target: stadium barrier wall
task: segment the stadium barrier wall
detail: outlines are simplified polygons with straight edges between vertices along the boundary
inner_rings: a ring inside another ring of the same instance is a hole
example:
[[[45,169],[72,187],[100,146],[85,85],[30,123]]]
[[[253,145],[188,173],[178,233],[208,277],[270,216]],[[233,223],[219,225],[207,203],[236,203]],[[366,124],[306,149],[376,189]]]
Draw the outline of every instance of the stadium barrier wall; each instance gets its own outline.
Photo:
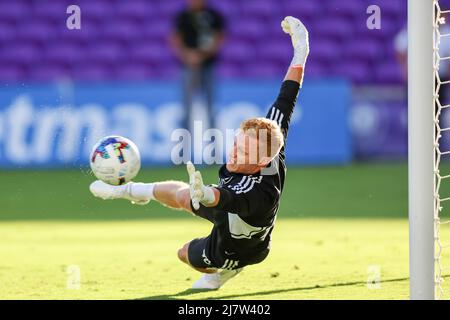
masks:
[[[408,118],[406,96],[406,91],[404,86],[394,86],[366,86],[353,88],[352,101],[350,109],[350,118],[354,159],[361,160],[406,160],[408,149]]]
[[[133,140],[140,148],[143,165],[167,165],[171,163],[171,151],[177,142],[171,140],[172,131],[180,125],[183,115],[179,82],[162,82],[98,84],[72,84],[67,81],[52,85],[29,85],[3,86],[0,90],[0,168],[31,168],[74,167],[87,165],[89,153],[95,142],[104,135],[115,134],[125,136]],[[287,159],[290,164],[341,164],[349,162],[352,158],[351,134],[349,124],[349,111],[351,92],[349,84],[342,79],[307,81],[303,86],[291,124],[287,148]],[[216,122],[222,130],[238,128],[241,121],[249,117],[264,116],[276,97],[280,86],[280,81],[233,81],[221,83],[217,86],[215,112]],[[196,103],[197,119],[203,119],[201,103]]]

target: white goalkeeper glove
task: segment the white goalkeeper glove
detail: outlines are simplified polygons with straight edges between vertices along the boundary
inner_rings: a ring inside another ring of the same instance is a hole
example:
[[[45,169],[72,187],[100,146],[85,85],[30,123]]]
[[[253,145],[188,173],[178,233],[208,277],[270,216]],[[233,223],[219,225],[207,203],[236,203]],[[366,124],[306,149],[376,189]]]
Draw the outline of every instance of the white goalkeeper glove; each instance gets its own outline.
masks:
[[[214,192],[212,187],[205,186],[203,183],[201,173],[198,171],[196,171],[194,166],[190,160],[187,164],[187,169],[189,177],[190,195],[194,209],[197,210],[200,208],[200,203],[204,205],[211,204],[215,202],[215,197]]]
[[[294,49],[294,56],[291,63],[291,67],[304,67],[306,62],[307,57],[309,53],[309,37],[308,32],[306,28],[300,20],[291,16],[287,16],[281,23],[281,26],[284,32],[290,35]]]

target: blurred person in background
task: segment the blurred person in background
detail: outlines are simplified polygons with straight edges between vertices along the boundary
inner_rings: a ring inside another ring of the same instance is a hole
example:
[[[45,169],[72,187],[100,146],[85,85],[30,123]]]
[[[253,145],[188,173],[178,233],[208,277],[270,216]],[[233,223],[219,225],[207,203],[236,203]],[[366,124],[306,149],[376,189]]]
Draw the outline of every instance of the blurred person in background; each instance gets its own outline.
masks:
[[[408,38],[407,27],[405,26],[396,34],[394,41],[394,46],[397,59],[400,64],[405,86],[407,86],[408,80]],[[439,28],[441,37],[439,44],[439,54],[441,58],[450,57],[450,27],[446,24],[441,24]],[[441,60],[439,63],[439,73],[441,81],[445,81],[450,80],[450,60]],[[450,86],[446,85],[442,85],[439,91],[440,100],[442,104],[450,104],[449,93]]]
[[[188,0],[188,7],[177,14],[174,22],[175,31],[170,38],[171,44],[174,49],[176,55],[184,66],[183,75],[183,103],[185,111],[185,115],[183,123],[183,127],[189,130],[192,123],[193,110],[192,106],[194,97],[197,92],[202,92],[207,110],[207,116],[210,128],[215,126],[212,109],[213,107],[213,88],[214,84],[213,67],[220,47],[223,41],[223,35],[224,21],[222,16],[217,12],[206,5],[204,0]]]

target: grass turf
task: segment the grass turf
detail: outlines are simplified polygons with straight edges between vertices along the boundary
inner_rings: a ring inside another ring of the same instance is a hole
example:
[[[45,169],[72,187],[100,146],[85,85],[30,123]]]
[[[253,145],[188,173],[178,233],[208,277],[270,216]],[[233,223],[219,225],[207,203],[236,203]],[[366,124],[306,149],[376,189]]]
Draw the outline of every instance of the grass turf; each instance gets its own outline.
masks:
[[[194,292],[188,289],[200,274],[177,261],[176,251],[185,241],[209,233],[209,223],[184,213],[171,210],[154,203],[144,207],[134,206],[125,201],[103,201],[92,197],[87,188],[93,178],[84,170],[52,171],[5,171],[0,173],[3,184],[9,191],[0,193],[1,208],[0,217],[0,299],[304,299],[408,299],[407,167],[403,164],[368,164],[339,167],[290,168],[276,226],[273,235],[272,252],[262,264],[248,267],[242,274],[218,291],[210,292]],[[183,168],[142,170],[138,177],[139,181],[153,181],[169,179],[187,179]],[[215,182],[217,178],[215,168],[204,168],[205,182]],[[368,285],[375,269],[380,271],[381,286]],[[80,288],[76,289],[76,278],[71,265],[80,270]],[[450,230],[442,229],[442,238],[450,239]],[[446,255],[444,265],[450,265]],[[450,189],[443,185],[444,193]]]
[[[407,217],[407,168],[405,164],[370,164],[333,167],[309,167],[303,168],[289,167],[278,217]],[[128,201],[104,201],[91,195],[87,187],[95,178],[86,171],[81,170],[21,171],[0,171],[0,178],[6,191],[0,193],[0,220],[39,219],[51,220],[55,219],[84,220],[162,218],[186,217],[184,213],[175,212],[152,202],[147,206],[130,206]],[[142,170],[135,181],[151,182],[171,179],[187,181],[187,174],[183,165],[172,168],[157,168]],[[217,167],[202,168],[205,183],[217,183]]]
[[[208,233],[210,225],[201,219],[187,219],[119,221],[61,222],[46,221],[24,222],[5,222],[0,225],[0,267],[1,299],[404,299],[408,298],[408,280],[407,221],[400,219],[279,219],[273,235],[272,252],[262,264],[249,267],[220,290],[211,292],[195,292],[188,289],[200,274],[177,261],[176,251],[184,242],[194,237]],[[369,285],[374,268],[380,271],[381,286]],[[78,282],[73,266],[80,270],[80,288],[75,289]]]

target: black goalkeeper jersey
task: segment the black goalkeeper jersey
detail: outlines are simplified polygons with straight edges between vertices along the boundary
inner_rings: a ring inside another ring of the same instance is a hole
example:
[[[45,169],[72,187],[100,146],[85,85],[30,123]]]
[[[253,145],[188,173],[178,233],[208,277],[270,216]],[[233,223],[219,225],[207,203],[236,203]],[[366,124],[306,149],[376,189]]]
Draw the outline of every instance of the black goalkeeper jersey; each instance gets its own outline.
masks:
[[[220,169],[218,186],[214,185],[220,192],[220,198],[216,207],[210,207],[200,206],[199,210],[192,210],[196,214],[205,217],[214,223],[207,246],[208,256],[221,257],[216,260],[225,260],[239,261],[239,266],[261,262],[267,255],[270,248],[271,236],[279,206],[279,202],[283,189],[286,174],[285,155],[285,148],[283,147],[278,155],[264,171],[257,174],[247,175],[229,172],[224,164]],[[286,141],[290,121],[294,108],[299,89],[299,83],[288,80],[283,82],[278,98],[269,110],[266,117],[275,121],[280,125]],[[216,264],[221,264],[221,261],[217,261]]]

